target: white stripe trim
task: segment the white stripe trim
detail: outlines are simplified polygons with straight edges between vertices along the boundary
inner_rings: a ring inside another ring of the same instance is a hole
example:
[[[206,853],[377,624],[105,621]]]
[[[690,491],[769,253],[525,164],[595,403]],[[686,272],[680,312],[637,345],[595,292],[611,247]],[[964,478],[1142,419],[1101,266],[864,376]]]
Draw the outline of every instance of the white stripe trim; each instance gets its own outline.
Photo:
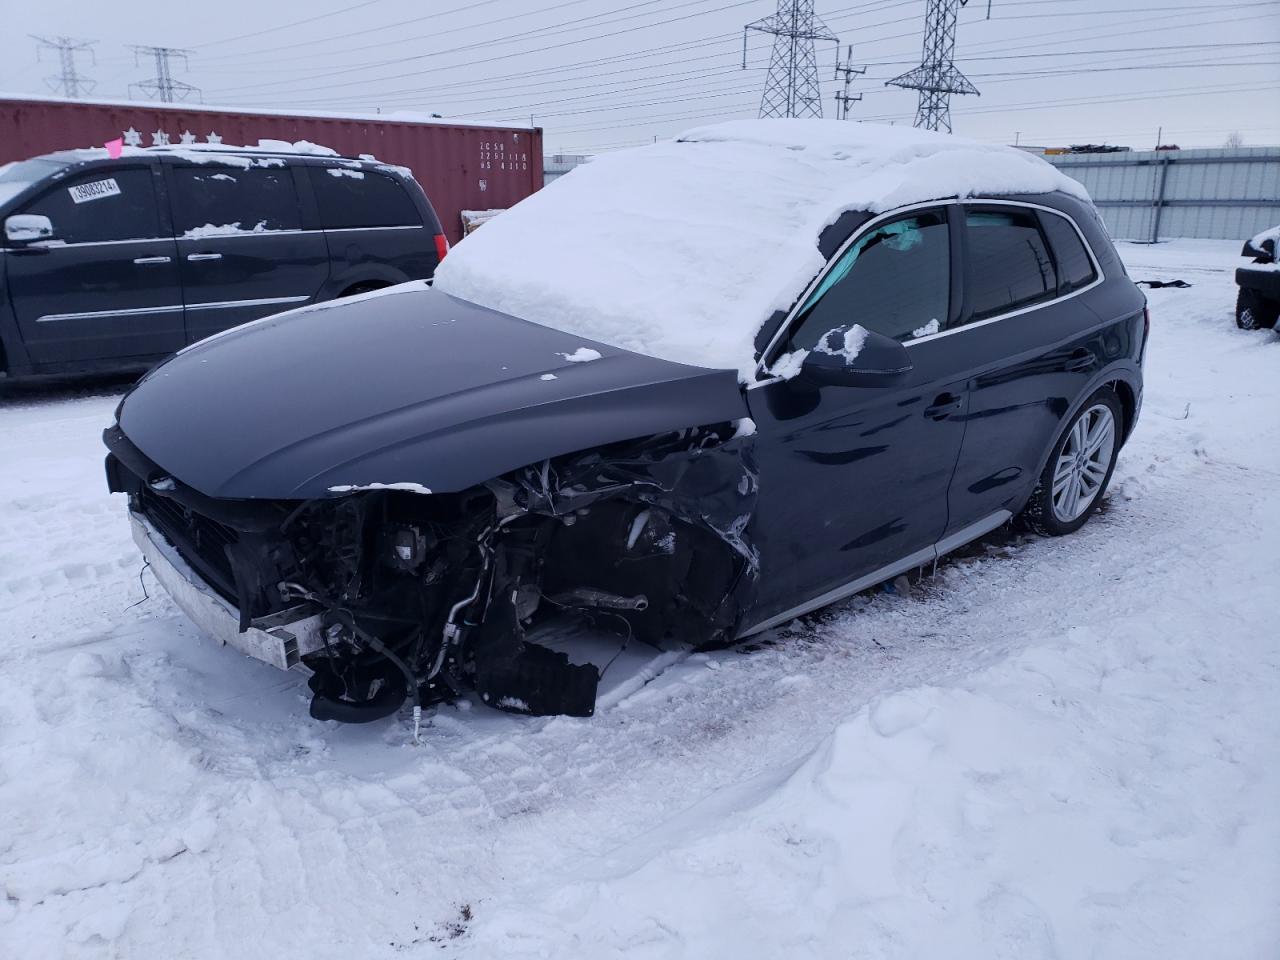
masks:
[[[184,309],[182,305],[168,305],[161,306],[102,311],[90,311],[44,315],[36,318],[36,323],[54,322],[63,320],[134,316],[180,312]]]
[[[201,309],[222,309],[268,305],[301,303],[312,299],[307,295],[209,302],[181,305],[172,305],[114,310],[65,313],[44,315],[36,318],[38,323],[77,319],[91,319],[113,317],[139,316],[150,314],[162,314]]]
[[[312,299],[306,295],[281,297],[195,303],[186,305],[186,309],[190,310],[207,309],[221,309],[279,304],[300,303]]]

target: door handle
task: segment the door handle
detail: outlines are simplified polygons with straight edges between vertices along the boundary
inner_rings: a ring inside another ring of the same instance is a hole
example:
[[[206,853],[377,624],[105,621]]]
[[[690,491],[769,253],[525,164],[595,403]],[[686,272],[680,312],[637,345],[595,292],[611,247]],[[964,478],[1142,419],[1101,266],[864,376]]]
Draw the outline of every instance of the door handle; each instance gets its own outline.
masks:
[[[167,256],[153,256],[149,257],[141,257],[133,259],[133,263],[138,265],[157,264],[166,264],[171,262],[171,257]]]
[[[196,253],[187,255],[186,259],[193,262],[198,261],[210,261],[222,259],[222,253]]]
[[[944,393],[935,398],[934,403],[924,410],[924,417],[934,420],[944,420],[954,413],[959,412],[963,405],[963,398],[949,393]]]
[[[1091,351],[1081,348],[1072,353],[1065,365],[1065,369],[1070,372],[1084,372],[1096,366],[1097,362],[1097,358]]]

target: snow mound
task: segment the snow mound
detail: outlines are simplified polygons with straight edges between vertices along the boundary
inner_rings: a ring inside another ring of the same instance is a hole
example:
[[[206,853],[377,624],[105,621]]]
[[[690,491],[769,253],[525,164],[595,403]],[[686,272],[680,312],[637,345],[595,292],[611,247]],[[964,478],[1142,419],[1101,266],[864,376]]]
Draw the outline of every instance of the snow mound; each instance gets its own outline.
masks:
[[[736,369],[745,382],[754,371],[754,335],[774,311],[787,308],[824,264],[816,244],[822,229],[848,210],[884,211],[909,203],[959,196],[1065,191],[1087,199],[1084,189],[1040,158],[1012,148],[914,129],[822,120],[741,120],[697,129],[674,141],[604,155],[552,183],[460,243],[436,271],[435,286],[447,293],[542,324],[665,359],[707,367]]]

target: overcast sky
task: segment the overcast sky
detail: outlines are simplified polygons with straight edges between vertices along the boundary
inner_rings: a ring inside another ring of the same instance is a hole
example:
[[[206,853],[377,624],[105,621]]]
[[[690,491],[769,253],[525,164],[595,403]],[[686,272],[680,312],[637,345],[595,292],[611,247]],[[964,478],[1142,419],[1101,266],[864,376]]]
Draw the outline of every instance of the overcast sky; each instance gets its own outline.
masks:
[[[0,34],[0,92],[49,94],[44,78],[57,72],[57,53],[38,50],[28,33],[96,41],[94,55],[79,55],[80,72],[96,81],[95,98],[128,99],[130,83],[152,76],[152,61],[135,62],[129,43],[189,48],[189,67],[175,60],[175,78],[200,87],[206,105],[361,112],[425,111],[478,120],[533,120],[545,129],[548,151],[581,152],[650,141],[714,119],[756,116],[769,60],[772,38],[752,33],[743,70],[742,26],[775,11],[776,0],[348,0],[209,0],[58,1],[2,0],[5,29]],[[1236,131],[1247,145],[1280,144],[1280,0],[990,0],[973,0],[959,13],[956,62],[982,95],[952,98],[954,132],[987,140],[1053,145],[1102,141],[1151,149],[1162,126],[1164,141],[1186,146],[1219,146]],[[816,11],[867,72],[852,87],[865,97],[852,111],[854,118],[910,124],[917,95],[883,84],[919,61],[926,0],[817,0]],[[834,44],[822,43],[818,50],[826,116],[834,115]]]

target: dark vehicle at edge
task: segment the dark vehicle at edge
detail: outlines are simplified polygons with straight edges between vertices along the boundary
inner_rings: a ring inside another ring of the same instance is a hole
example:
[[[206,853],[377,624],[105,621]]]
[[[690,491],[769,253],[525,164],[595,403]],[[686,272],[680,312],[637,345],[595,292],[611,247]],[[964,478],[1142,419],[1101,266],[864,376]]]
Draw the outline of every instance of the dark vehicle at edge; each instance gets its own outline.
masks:
[[[1251,264],[1237,268],[1235,275],[1238,291],[1236,310],[1236,325],[1244,330],[1275,329],[1280,315],[1280,258],[1276,249],[1280,241],[1280,225],[1256,235],[1245,243],[1240,255],[1251,258]]]
[[[140,370],[209,335],[290,308],[431,276],[449,247],[430,203],[408,171],[368,159],[203,144],[129,151],[112,160],[103,149],[49,154],[0,168],[0,375],[15,377]]]
[[[542,621],[578,610],[656,647],[731,643],[927,563],[1020,515],[1034,530],[1053,535],[1076,531],[1095,511],[1142,404],[1142,364],[1149,324],[1144,302],[1087,201],[1054,193],[938,201],[844,218],[816,239],[828,266],[757,338],[758,375],[744,387],[735,371],[685,366],[595,342],[596,362],[568,362],[585,339],[421,288],[396,290],[363,301],[298,311],[192,349],[151,373],[123,401],[106,438],[109,488],[128,494],[136,540],[180,605],[209,633],[279,667],[308,667],[316,718],[360,721],[390,715],[409,697],[418,707],[475,689],[488,704],[515,712],[592,714],[598,671],[525,639]],[[776,358],[803,348],[809,352],[794,377],[771,374]],[[842,359],[849,336],[859,337],[856,365]],[[862,330],[846,325],[850,301],[858,303]],[[224,392],[230,369],[240,389]],[[912,331],[931,315],[942,322]]]

